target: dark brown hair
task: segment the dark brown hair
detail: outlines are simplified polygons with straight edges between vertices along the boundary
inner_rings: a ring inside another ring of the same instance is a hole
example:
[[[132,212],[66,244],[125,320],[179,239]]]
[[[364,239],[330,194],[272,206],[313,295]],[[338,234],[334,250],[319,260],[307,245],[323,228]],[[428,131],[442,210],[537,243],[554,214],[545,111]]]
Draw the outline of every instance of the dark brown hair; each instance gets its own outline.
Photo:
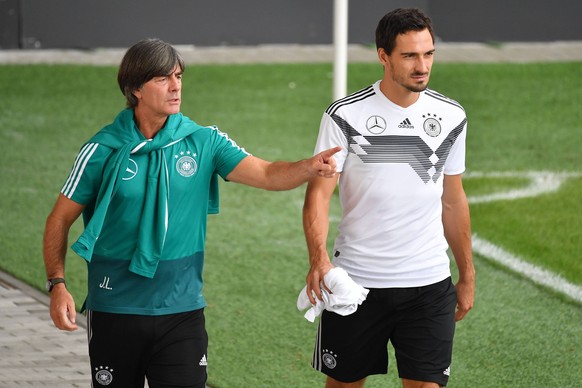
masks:
[[[376,45],[377,49],[383,48],[387,54],[391,54],[395,46],[397,36],[412,31],[421,31],[427,28],[430,33],[434,42],[434,34],[431,19],[417,8],[398,8],[386,14],[380,21],[376,29]]]

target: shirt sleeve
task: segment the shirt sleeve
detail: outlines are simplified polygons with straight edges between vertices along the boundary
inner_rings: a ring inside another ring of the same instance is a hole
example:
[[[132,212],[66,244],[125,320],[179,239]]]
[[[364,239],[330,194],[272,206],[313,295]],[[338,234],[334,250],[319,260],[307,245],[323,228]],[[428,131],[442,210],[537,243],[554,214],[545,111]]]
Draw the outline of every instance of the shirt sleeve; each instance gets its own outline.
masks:
[[[225,133],[221,131],[216,127],[212,127],[212,136],[216,166],[216,171],[224,180],[230,173],[245,157],[250,155],[245,149],[241,147]]]
[[[343,171],[343,166],[348,154],[348,147],[349,145],[346,137],[334,120],[326,113],[324,113],[321,120],[319,132],[314,152],[314,155],[333,147],[341,146],[342,150],[335,154],[334,158],[337,164],[337,171],[339,172]]]
[[[86,143],[80,150],[75,160],[72,168],[65,183],[61,189],[61,193],[70,199],[82,205],[86,205],[93,201],[97,195],[102,181],[104,165],[111,151],[108,147],[101,146],[97,143]]]
[[[452,146],[444,166],[444,174],[449,175],[457,175],[463,173],[465,170],[466,138],[467,130],[467,123],[465,122],[464,126],[461,132]]]

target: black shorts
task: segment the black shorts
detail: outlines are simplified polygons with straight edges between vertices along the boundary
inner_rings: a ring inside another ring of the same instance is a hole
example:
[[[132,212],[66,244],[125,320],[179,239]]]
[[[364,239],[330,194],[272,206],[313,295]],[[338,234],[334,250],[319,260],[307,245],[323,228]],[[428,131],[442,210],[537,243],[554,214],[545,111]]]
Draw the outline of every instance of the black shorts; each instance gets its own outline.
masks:
[[[374,374],[387,374],[388,356],[387,346],[390,341],[394,348],[400,378],[422,381],[435,382],[443,386],[447,384],[450,371],[457,299],[456,290],[449,277],[440,282],[427,286],[412,288],[371,289],[366,299],[354,314],[343,316],[325,310],[320,320],[312,365],[316,369],[341,382],[354,382]]]
[[[204,387],[207,379],[207,352],[208,340],[203,309],[190,312],[158,316],[146,316],[108,313],[88,311],[87,315],[92,384],[94,388],[103,386],[125,388],[143,388],[146,376],[150,388],[169,387]]]

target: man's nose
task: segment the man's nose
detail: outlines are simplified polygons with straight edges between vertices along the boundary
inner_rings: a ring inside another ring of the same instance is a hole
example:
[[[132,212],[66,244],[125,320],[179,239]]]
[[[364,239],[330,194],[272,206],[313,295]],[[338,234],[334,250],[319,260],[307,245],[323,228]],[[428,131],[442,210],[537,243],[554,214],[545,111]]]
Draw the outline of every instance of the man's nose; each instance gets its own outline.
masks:
[[[170,79],[170,89],[172,90],[176,90],[180,89],[181,85],[181,80],[177,77],[173,75]]]
[[[418,72],[425,73],[429,71],[431,66],[432,60],[428,58],[420,57],[419,58],[416,62],[416,69]]]

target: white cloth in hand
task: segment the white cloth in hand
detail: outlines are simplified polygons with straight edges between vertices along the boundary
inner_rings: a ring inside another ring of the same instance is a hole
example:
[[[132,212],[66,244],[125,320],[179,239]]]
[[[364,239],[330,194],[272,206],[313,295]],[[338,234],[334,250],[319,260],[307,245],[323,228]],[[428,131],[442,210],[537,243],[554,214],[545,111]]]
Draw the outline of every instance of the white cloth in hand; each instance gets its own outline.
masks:
[[[307,286],[304,287],[300,293],[297,300],[297,308],[301,311],[309,308],[304,317],[311,322],[325,310],[339,314],[343,316],[351,314],[356,311],[358,307],[367,297],[369,290],[359,285],[352,280],[344,269],[339,267],[334,267],[324,276],[324,280],[331,293],[322,287],[321,289],[323,301],[318,299],[312,291],[316,304],[312,305],[307,294]]]

